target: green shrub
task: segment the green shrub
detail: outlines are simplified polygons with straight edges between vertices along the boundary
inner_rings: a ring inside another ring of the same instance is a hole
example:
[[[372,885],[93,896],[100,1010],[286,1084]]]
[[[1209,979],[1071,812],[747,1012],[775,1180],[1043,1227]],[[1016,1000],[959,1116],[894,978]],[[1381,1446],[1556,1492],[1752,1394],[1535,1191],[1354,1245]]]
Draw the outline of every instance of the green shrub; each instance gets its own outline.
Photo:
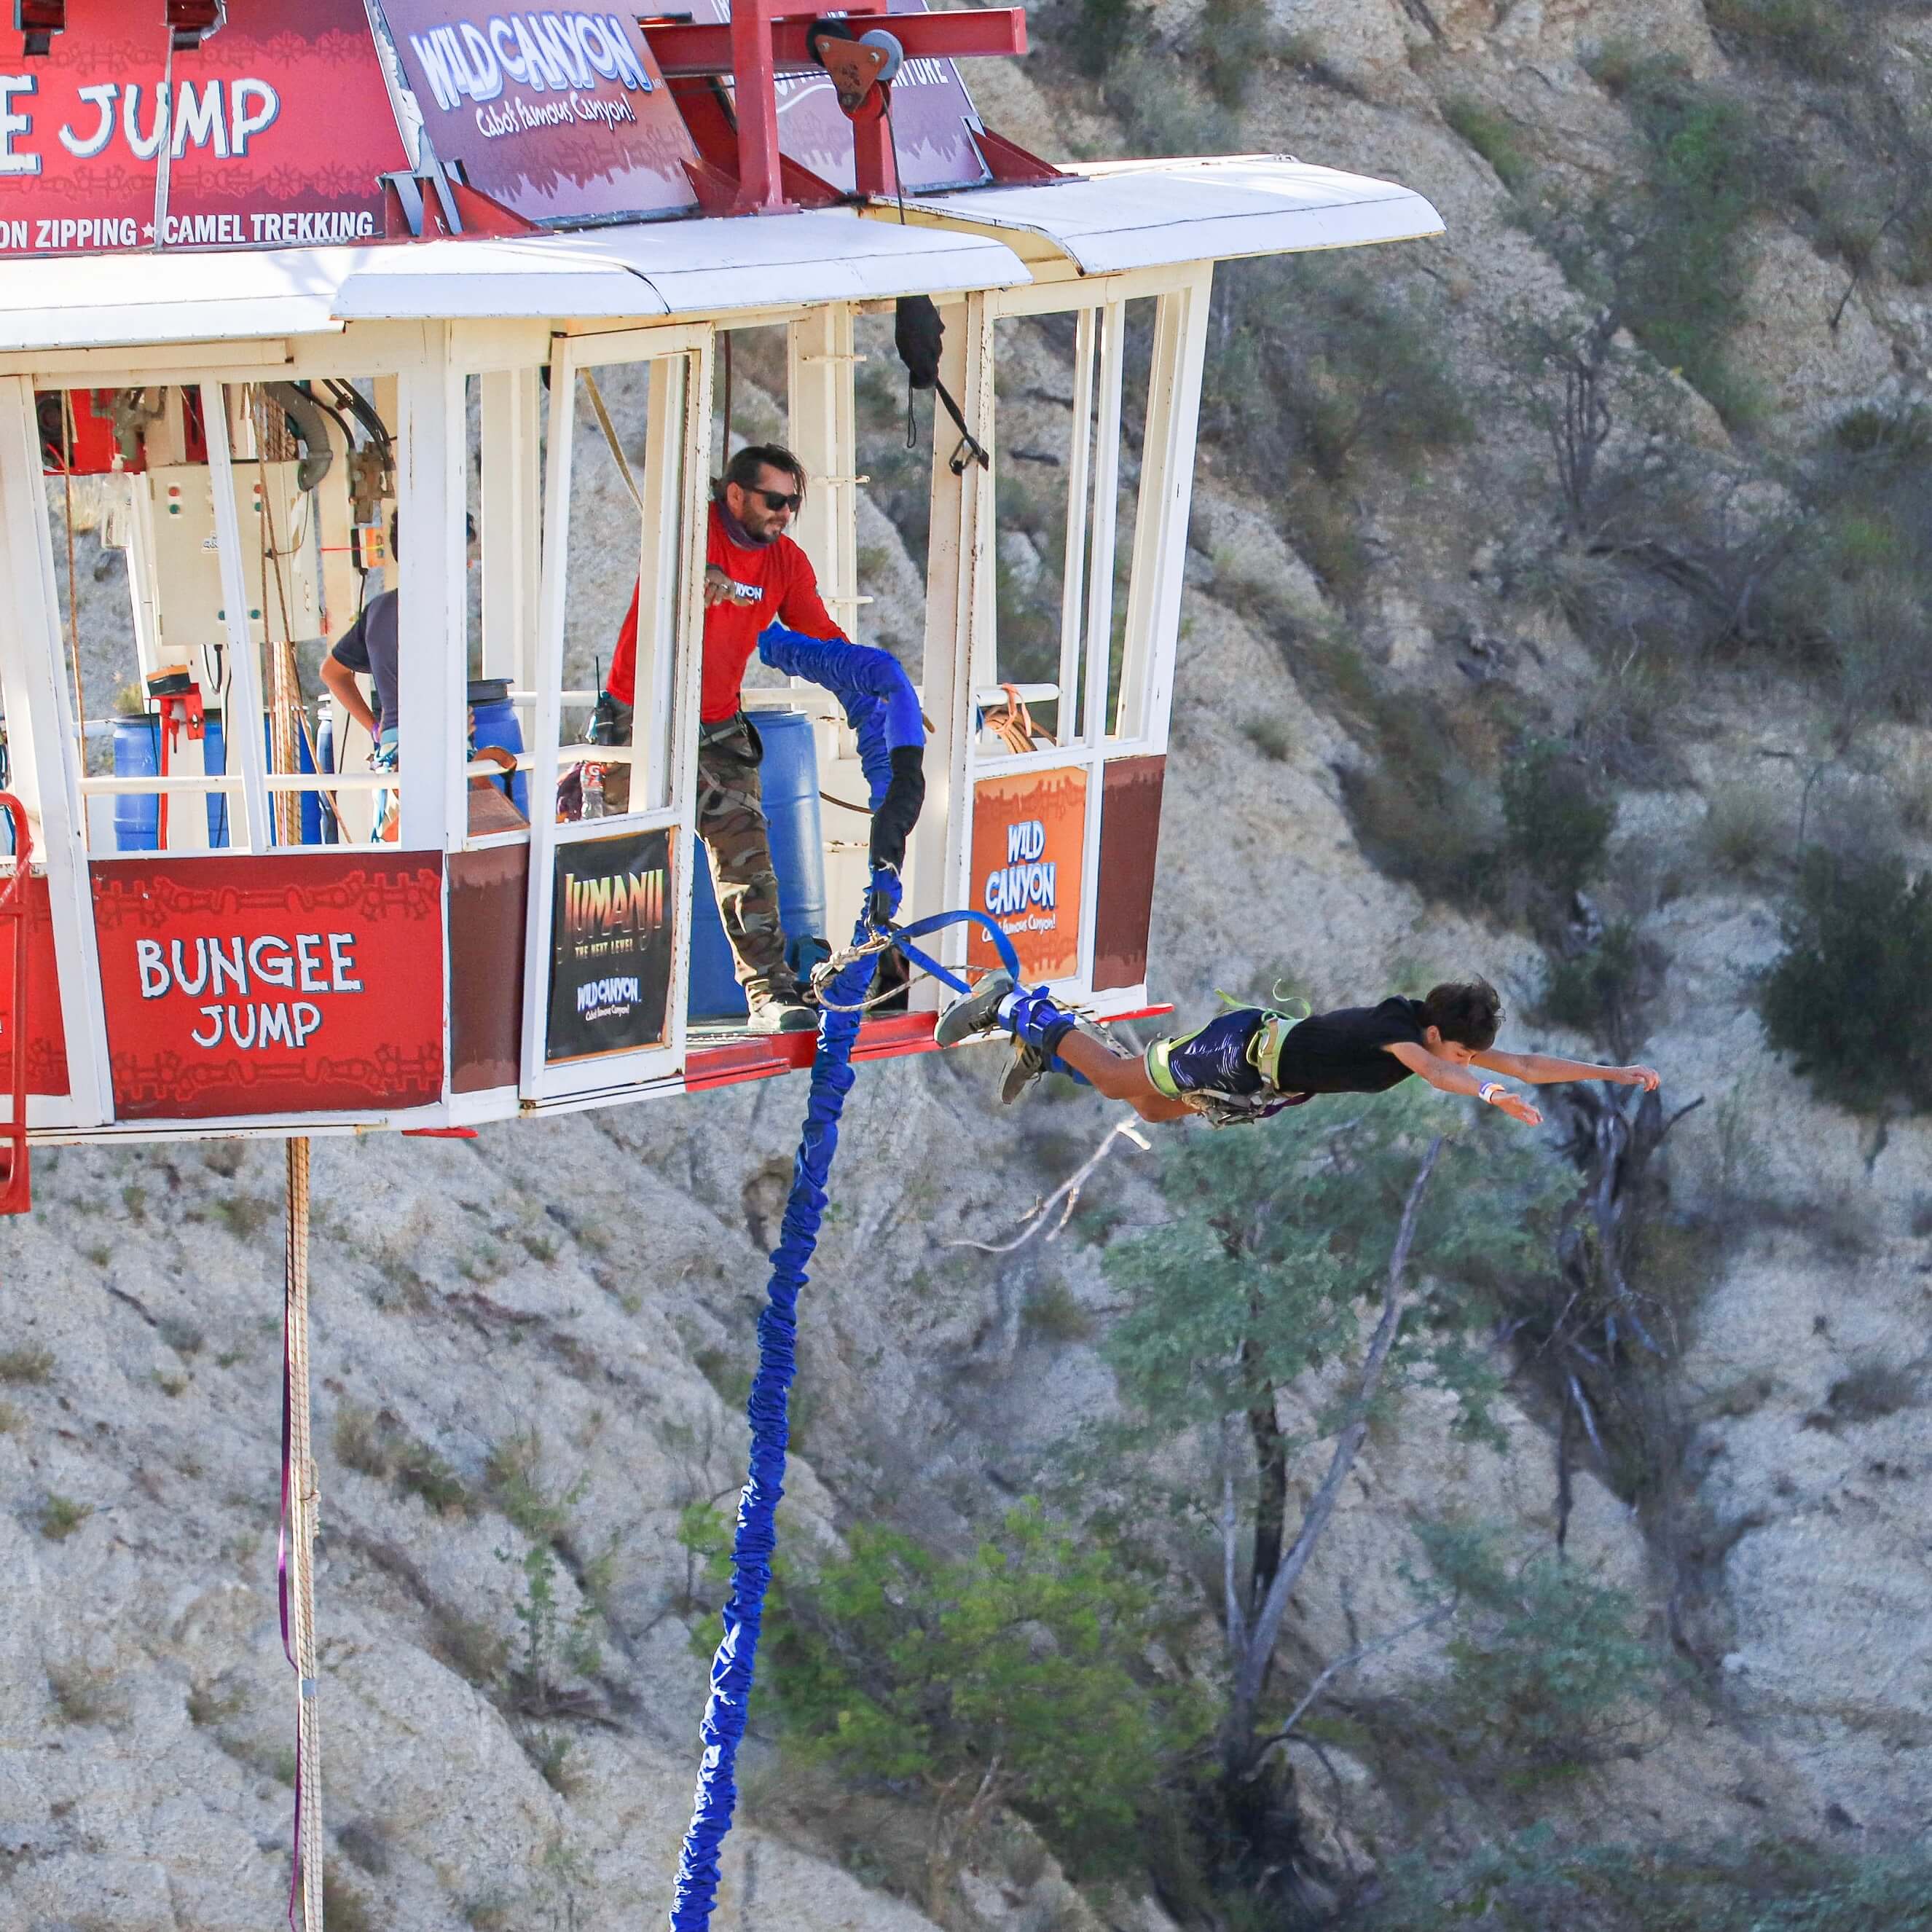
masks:
[[[576,1749],[574,1741],[566,1733],[541,1732],[533,1736],[528,1746],[533,1762],[547,1784],[568,1801],[582,1790],[587,1774],[582,1767],[572,1761]]]
[[[1285,724],[1274,717],[1256,717],[1244,722],[1241,728],[1244,736],[1266,758],[1274,762],[1286,761],[1291,754],[1293,743]]]
[[[473,1514],[475,1502],[454,1466],[433,1448],[416,1436],[387,1411],[378,1414],[345,1400],[337,1411],[333,1438],[337,1457],[344,1465],[380,1480],[391,1480],[399,1492],[419,1496],[430,1508],[442,1514]]]
[[[846,1777],[897,1788],[913,1785],[962,1812],[980,1788],[1036,1824],[1077,1874],[1133,1868],[1139,1851],[1139,1821],[1171,1796],[1180,1760],[1205,1732],[1205,1717],[1190,1684],[1149,1672],[1144,1659],[1161,1622],[1156,1596],[1088,1532],[1053,1524],[1030,1502],[1010,1514],[1000,1534],[956,1562],[936,1556],[898,1532],[862,1525],[850,1534],[848,1556],[827,1562],[812,1577],[784,1565],[766,1628],[775,1694],[792,1747],[830,1760]]]
[[[1452,130],[1489,164],[1505,188],[1513,194],[1520,193],[1528,183],[1531,172],[1529,164],[1517,145],[1511,124],[1504,117],[1475,98],[1467,95],[1453,98],[1443,107],[1444,118]]]
[[[1234,110],[1243,106],[1258,68],[1276,50],[1266,0],[1204,0],[1200,20],[1197,55],[1210,94],[1222,109]]]
[[[1442,322],[1420,289],[1393,286],[1388,277],[1310,255],[1229,263],[1216,277],[1204,394],[1202,433],[1214,440],[1244,476],[1275,492],[1304,464],[1327,486],[1348,479],[1356,460],[1371,457],[1412,467],[1425,454],[1461,445],[1474,432],[1464,385],[1448,360]]]
[[[1238,119],[1216,98],[1196,92],[1186,78],[1189,70],[1168,53],[1137,47],[1109,59],[1101,92],[1105,104],[1120,122],[1131,152],[1150,155],[1196,155],[1232,152],[1240,146]]]
[[[1138,0],[1073,0],[1064,34],[1076,67],[1091,79],[1104,75],[1142,24],[1142,9]]]
[[[1856,76],[1867,37],[1856,0],[1706,0],[1706,11],[1712,28],[1745,52],[1764,55],[1806,77],[1826,80],[1844,80]]]
[[[1587,206],[1564,206],[1546,218],[1547,237],[1570,277],[1592,300],[1611,305],[1660,364],[1680,373],[1734,425],[1749,421],[1760,406],[1756,394],[1729,359],[1730,335],[1744,316],[1750,274],[1744,243],[1750,219],[1788,186],[1789,168],[1760,130],[1760,112],[1754,104],[1694,82],[1679,62],[1619,43],[1604,47],[1591,63],[1593,76],[1625,105],[1643,145],[1642,177],[1608,191]]]
[[[1628,1050],[1634,1011],[1639,999],[1643,964],[1642,946],[1633,924],[1618,921],[1607,927],[1600,941],[1578,954],[1551,961],[1536,1016],[1548,1024],[1569,1028],[1593,1039],[1612,1042],[1619,1054]]]
[[[1554,740],[1539,739],[1528,740],[1505,761],[1500,782],[1502,809],[1510,853],[1539,884],[1567,898],[1587,886],[1598,875],[1616,817],[1615,803],[1597,776],[1570,748]]]
[[[1694,1851],[1666,1844],[1564,1846],[1544,1825],[1444,1864],[1412,1852],[1385,1865],[1378,1898],[1360,1921],[1364,1932],[1439,1932],[1447,1925],[1479,1923],[1488,1932],[1548,1932],[1558,1927],[1598,1932],[1932,1932],[1932,1862],[1922,1851],[1844,1854],[1790,1840],[1728,1844]]]
[[[55,1541],[64,1541],[94,1513],[93,1507],[51,1492],[44,1501],[38,1524],[43,1538]]]
[[[1834,854],[1814,847],[1804,855],[1795,892],[1784,920],[1784,952],[1767,976],[1760,1002],[1770,1044],[1789,1054],[1822,1096],[1857,1111],[1871,1111],[1894,1099],[1916,1111],[1932,1108],[1932,877],[1912,878],[1902,858],[1885,852]]]
[[[1062,1277],[1055,1274],[1036,1284],[1027,1294],[1022,1312],[1022,1324],[1029,1334],[1041,1340],[1054,1342],[1081,1342],[1091,1338],[1096,1326],[1094,1316],[1083,1306]]]
[[[49,1664],[46,1669],[49,1687],[60,1718],[67,1724],[84,1725],[121,1721],[128,1715],[126,1702],[115,1690],[115,1672],[107,1666],[92,1666],[76,1659]]]
[[[1660,1660],[1638,1633],[1640,1608],[1628,1593],[1550,1553],[1512,1563],[1496,1529],[1454,1523],[1429,1523],[1418,1532],[1436,1582],[1454,1593],[1459,1605],[1448,1650],[1452,1670],[1446,1715],[1457,1735],[1485,1736],[1528,1766],[1563,1768],[1588,1763],[1624,1734],[1637,1705],[1661,1688]]]
[[[41,1384],[50,1378],[56,1363],[52,1352],[43,1348],[20,1347],[0,1352],[0,1382],[11,1385]]]
[[[1745,878],[1760,874],[1782,854],[1796,827],[1796,813],[1786,796],[1776,788],[1764,784],[1744,783],[1726,785],[1713,791],[1698,840],[1710,862],[1722,872]]]
[[[236,1193],[219,1198],[212,1204],[214,1214],[238,1241],[247,1243],[282,1216],[282,1204],[274,1198]]]
[[[563,1534],[568,1527],[571,1514],[587,1490],[590,1480],[587,1470],[568,1490],[552,1494],[542,1481],[542,1444],[540,1433],[532,1426],[493,1444],[485,1460],[484,1477],[492,1499],[514,1526],[533,1540],[548,1544]]]

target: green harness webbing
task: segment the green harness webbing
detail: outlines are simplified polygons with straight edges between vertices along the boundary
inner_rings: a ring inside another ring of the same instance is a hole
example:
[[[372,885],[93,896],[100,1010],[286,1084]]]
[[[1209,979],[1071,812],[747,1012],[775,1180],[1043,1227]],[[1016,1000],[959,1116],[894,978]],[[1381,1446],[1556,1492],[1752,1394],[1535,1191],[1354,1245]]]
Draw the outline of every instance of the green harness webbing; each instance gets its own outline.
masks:
[[[1286,1006],[1302,1008],[1299,1014],[1265,1006],[1253,1008],[1262,1015],[1262,1022],[1251,1036],[1245,1056],[1269,1088],[1280,1091],[1276,1078],[1282,1048],[1290,1030],[1311,1016],[1312,1009],[1306,1000],[1292,996],[1283,1001]],[[1174,1080],[1169,1063],[1172,1053],[1193,1041],[1214,1022],[1211,1019],[1189,1032],[1156,1042],[1148,1048],[1143,1060],[1146,1072],[1158,1091],[1167,1097],[1192,1103],[1196,1096],[1180,1089]],[[1246,1004],[1218,988],[1216,994],[1228,1010],[1244,1010]],[[1279,982],[1272,996],[1282,998]]]

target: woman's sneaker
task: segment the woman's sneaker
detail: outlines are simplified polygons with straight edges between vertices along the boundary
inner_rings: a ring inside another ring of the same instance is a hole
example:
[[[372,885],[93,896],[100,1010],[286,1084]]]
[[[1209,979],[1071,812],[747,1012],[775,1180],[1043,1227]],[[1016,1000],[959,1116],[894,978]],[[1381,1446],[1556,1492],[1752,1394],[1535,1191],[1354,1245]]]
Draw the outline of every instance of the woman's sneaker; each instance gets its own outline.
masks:
[[[1009,1106],[1016,1102],[1034,1081],[1052,1068],[1052,1058],[1042,1048],[1016,1038],[1014,1056],[1003,1080],[1000,1092],[1000,1102]]]
[[[1015,988],[1012,977],[1002,969],[986,974],[974,991],[956,1001],[940,1018],[935,1029],[934,1042],[941,1048],[952,1047],[977,1035],[997,1030],[1000,1024],[998,1008]]]

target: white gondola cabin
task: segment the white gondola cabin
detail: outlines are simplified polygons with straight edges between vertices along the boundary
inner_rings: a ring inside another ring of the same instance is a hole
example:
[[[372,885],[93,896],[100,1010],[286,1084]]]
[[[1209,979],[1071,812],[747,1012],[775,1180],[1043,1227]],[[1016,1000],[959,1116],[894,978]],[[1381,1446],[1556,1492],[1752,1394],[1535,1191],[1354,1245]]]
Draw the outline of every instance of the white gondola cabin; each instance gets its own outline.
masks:
[[[974,460],[943,413],[931,428],[922,638],[906,637],[932,730],[904,916],[970,906],[998,916],[1029,974],[1103,1018],[1148,1010],[1146,956],[1210,280],[1216,260],[1432,234],[1436,212],[1408,190],[1275,158],[1053,168],[981,125],[952,61],[1024,50],[1022,14],[853,8],[891,29],[857,42],[765,1],[656,19],[602,11],[497,14],[464,0],[22,1],[0,41],[0,727],[29,838],[22,982],[0,885],[0,1092],[15,1207],[30,1141],[462,1128],[514,1114],[672,1094],[802,1065],[810,1038],[753,1039],[734,1026],[693,830],[705,524],[724,345],[742,344],[812,480],[796,528],[834,617],[869,642],[858,530],[868,467],[896,461],[889,340],[898,298],[930,296],[946,323],[941,378],[990,464]],[[863,785],[837,705],[802,684],[748,692],[756,714],[794,717],[793,778],[771,805],[788,916],[840,943],[865,884]],[[339,637],[378,586],[398,586],[400,747],[393,771],[313,684],[314,640]],[[621,814],[560,817],[557,782],[586,760],[583,729],[633,586],[640,611],[634,742],[596,756],[631,768]],[[73,532],[91,514],[126,556],[130,592],[107,682],[79,648]],[[865,1027],[861,1058],[929,1047],[934,988],[922,982]],[[1072,356],[1070,393],[1026,374],[1043,319]],[[1007,510],[1023,492],[1052,536],[1006,558]],[[956,927],[949,964],[991,962]]]

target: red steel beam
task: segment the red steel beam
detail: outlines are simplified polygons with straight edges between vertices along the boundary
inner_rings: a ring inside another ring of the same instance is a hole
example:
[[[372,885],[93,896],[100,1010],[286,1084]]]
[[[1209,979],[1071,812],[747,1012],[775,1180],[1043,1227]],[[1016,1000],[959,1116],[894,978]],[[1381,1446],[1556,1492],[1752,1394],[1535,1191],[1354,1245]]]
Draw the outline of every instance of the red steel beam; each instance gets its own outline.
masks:
[[[898,39],[908,58],[949,58],[1024,54],[1028,48],[1024,10],[1013,7],[932,14],[878,14],[877,22]],[[733,73],[734,67],[731,26],[651,21],[647,16],[641,24],[653,53],[667,78]],[[823,71],[806,50],[806,28],[821,15],[814,14],[778,18],[771,24],[775,70],[781,73]],[[851,12],[874,14],[874,8],[854,7]]]

